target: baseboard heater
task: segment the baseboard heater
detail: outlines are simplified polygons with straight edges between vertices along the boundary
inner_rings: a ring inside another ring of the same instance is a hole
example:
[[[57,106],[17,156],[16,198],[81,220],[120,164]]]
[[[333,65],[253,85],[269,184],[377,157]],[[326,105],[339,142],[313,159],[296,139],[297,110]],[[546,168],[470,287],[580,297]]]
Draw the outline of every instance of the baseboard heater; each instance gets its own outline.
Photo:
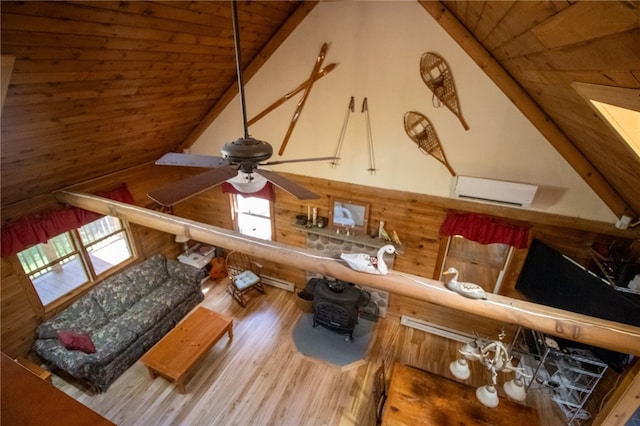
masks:
[[[400,323],[405,326],[423,331],[442,337],[457,341],[461,343],[467,343],[475,338],[475,336],[466,333],[422,320],[410,316],[402,315]]]
[[[268,276],[261,276],[263,283],[268,285],[289,291],[294,293],[295,288],[294,284],[280,279]]]

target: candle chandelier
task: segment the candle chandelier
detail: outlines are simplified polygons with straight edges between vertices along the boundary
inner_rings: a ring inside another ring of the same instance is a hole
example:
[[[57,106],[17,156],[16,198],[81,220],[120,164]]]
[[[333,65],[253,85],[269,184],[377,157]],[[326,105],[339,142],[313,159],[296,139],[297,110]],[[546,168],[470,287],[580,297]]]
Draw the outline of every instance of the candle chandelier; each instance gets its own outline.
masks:
[[[452,374],[461,381],[470,378],[470,371],[468,361],[479,361],[491,374],[491,383],[477,388],[476,395],[479,401],[484,405],[491,408],[497,407],[499,401],[497,390],[497,380],[498,372],[515,372],[517,377],[504,383],[503,388],[508,397],[517,401],[523,401],[526,397],[525,387],[521,377],[528,377],[522,368],[513,366],[509,345],[502,342],[506,334],[502,330],[497,340],[484,339],[479,337],[465,344],[459,351],[462,357],[450,363],[449,368]]]

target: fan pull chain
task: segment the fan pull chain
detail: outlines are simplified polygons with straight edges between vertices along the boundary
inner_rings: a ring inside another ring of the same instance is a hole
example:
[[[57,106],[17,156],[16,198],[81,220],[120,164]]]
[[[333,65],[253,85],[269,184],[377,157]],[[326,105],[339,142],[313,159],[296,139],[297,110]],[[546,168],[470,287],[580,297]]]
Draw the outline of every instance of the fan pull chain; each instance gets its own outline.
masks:
[[[368,141],[369,158],[370,166],[368,170],[370,174],[375,175],[376,168],[375,167],[375,162],[374,149],[372,137],[371,125],[367,99],[366,96],[363,101],[361,112],[366,114],[367,139]]]
[[[340,154],[345,136],[348,123],[350,117],[350,113],[354,112],[354,98],[355,97],[351,96],[350,100],[342,127],[334,156],[335,159],[331,162],[332,167],[336,167],[338,165],[338,161],[340,157]]]

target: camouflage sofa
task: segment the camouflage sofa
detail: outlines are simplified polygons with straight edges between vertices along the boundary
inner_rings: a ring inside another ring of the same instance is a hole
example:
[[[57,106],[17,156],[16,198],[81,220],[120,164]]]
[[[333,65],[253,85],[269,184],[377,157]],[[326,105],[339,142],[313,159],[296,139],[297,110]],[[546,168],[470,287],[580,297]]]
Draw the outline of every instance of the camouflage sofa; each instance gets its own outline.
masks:
[[[200,284],[203,274],[202,270],[157,255],[128,268],[99,284],[59,314],[37,327],[36,353],[53,369],[58,368],[79,379],[85,380],[98,392],[104,392],[118,377],[171,329],[189,312],[204,299]],[[63,335],[83,335],[91,349],[86,349],[84,343],[78,351],[76,346],[70,345]]]

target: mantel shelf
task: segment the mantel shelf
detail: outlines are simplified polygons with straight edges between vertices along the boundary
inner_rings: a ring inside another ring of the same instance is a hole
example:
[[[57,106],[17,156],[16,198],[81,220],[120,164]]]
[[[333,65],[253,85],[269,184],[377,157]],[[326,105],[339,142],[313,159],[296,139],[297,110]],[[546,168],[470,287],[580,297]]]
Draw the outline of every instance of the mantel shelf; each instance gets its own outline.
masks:
[[[373,238],[363,232],[357,233],[355,235],[347,235],[343,232],[337,233],[336,229],[312,227],[308,228],[306,226],[294,224],[295,228],[308,234],[312,234],[337,240],[348,242],[378,249],[384,246],[393,243],[377,238]]]

